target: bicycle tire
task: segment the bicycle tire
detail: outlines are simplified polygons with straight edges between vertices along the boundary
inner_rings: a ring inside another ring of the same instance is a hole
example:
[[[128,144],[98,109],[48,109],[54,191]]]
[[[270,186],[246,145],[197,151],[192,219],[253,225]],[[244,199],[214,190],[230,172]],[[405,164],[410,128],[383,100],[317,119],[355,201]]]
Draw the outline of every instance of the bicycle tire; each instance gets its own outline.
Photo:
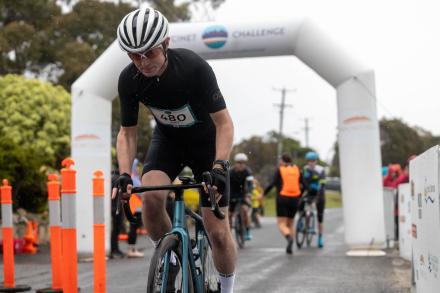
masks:
[[[220,293],[220,284],[218,272],[215,268],[211,250],[206,234],[204,237],[203,253],[202,266],[202,271],[204,278],[204,292],[209,293]]]
[[[310,247],[315,233],[315,217],[314,212],[310,212],[309,217],[307,223],[307,235],[306,239],[307,247]]]
[[[162,279],[161,278],[164,271],[160,269],[163,267],[163,260],[167,253],[171,251],[176,255],[176,264],[178,270],[174,282],[168,282],[167,287],[174,283],[174,290],[170,289],[171,292],[182,292],[182,287],[183,283],[182,276],[183,278],[182,269],[182,250],[181,243],[179,239],[176,235],[166,235],[161,241],[159,247],[155,251],[151,260],[150,265],[148,276],[147,287],[147,293],[156,293],[161,292]],[[187,273],[188,271],[188,285],[189,293],[194,293],[194,289],[191,271],[188,263]],[[177,288],[175,287],[177,282]],[[168,278],[170,275],[168,273]]]
[[[239,210],[235,217],[235,233],[236,239],[238,246],[240,249],[244,248],[245,245],[244,230],[243,222],[240,214],[240,210]]]
[[[306,222],[306,218],[304,214],[301,214],[298,220],[297,219],[296,230],[296,245],[298,249],[301,249],[307,236]]]

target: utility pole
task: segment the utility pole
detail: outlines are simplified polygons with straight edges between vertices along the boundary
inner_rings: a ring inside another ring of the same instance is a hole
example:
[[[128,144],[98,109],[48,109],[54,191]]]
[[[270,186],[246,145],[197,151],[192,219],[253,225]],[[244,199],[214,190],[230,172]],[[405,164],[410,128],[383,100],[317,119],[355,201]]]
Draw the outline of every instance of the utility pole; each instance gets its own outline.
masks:
[[[310,129],[309,124],[309,119],[307,118],[303,119],[305,120],[305,125],[304,129],[305,133],[305,146],[308,147],[309,147],[309,133]]]
[[[281,102],[280,104],[276,104],[274,105],[280,108],[279,116],[280,114],[279,125],[278,139],[277,152],[277,156],[278,160],[281,156],[282,152],[282,140],[283,136],[282,132],[283,130],[284,110],[287,107],[292,107],[292,105],[288,104],[285,103],[286,93],[289,92],[296,91],[296,89],[287,89],[284,87],[281,89],[273,88],[273,90],[282,92],[281,93]]]

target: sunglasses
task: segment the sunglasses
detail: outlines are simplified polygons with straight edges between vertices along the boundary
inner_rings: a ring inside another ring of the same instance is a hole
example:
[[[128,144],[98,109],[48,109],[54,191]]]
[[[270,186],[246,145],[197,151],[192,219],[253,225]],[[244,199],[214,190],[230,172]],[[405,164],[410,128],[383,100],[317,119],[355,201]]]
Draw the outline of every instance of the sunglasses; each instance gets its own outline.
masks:
[[[152,59],[158,56],[161,52],[161,46],[159,46],[154,48],[153,48],[141,53],[128,53],[128,54],[131,58],[138,59]]]

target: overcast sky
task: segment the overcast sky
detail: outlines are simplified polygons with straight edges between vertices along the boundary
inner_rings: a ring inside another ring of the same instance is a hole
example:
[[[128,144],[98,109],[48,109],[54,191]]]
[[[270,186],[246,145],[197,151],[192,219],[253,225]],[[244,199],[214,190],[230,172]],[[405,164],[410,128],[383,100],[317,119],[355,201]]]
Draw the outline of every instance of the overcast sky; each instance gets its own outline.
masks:
[[[412,126],[417,125],[439,136],[440,88],[440,59],[438,55],[440,51],[440,20],[436,1],[420,0],[415,1],[403,0],[370,0],[366,1],[354,0],[273,0],[269,1],[257,0],[227,0],[214,15],[216,21],[259,20],[285,18],[291,16],[309,16],[344,48],[348,49],[352,55],[375,69],[379,117],[400,118]],[[336,92],[333,88],[295,57],[266,57],[256,58],[209,61],[215,72],[236,126],[235,144],[253,135],[263,135],[269,131],[278,129],[279,113],[274,103],[280,103],[281,93],[272,89],[283,87],[297,90],[288,94],[286,101],[293,106],[285,111],[284,133],[299,140],[305,145],[304,118],[310,118],[309,145],[319,151],[323,160],[329,160],[332,154],[331,150],[337,134]]]

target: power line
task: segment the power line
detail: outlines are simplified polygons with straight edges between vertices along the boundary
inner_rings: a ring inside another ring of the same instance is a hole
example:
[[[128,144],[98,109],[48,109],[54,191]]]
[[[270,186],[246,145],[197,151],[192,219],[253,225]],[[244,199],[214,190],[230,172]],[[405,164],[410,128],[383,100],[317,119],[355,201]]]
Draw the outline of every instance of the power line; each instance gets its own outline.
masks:
[[[281,158],[282,149],[283,129],[284,111],[286,107],[292,107],[292,105],[288,104],[285,103],[286,93],[289,92],[296,92],[296,89],[287,89],[284,87],[280,89],[276,88],[273,88],[273,90],[282,92],[281,93],[281,103],[279,104],[275,104],[275,106],[280,108],[279,117],[279,126],[278,139],[277,154],[277,158]]]
[[[309,148],[309,134],[311,127],[310,129],[309,122],[309,118],[304,118],[305,126],[303,129],[304,129],[305,135],[305,147]]]

